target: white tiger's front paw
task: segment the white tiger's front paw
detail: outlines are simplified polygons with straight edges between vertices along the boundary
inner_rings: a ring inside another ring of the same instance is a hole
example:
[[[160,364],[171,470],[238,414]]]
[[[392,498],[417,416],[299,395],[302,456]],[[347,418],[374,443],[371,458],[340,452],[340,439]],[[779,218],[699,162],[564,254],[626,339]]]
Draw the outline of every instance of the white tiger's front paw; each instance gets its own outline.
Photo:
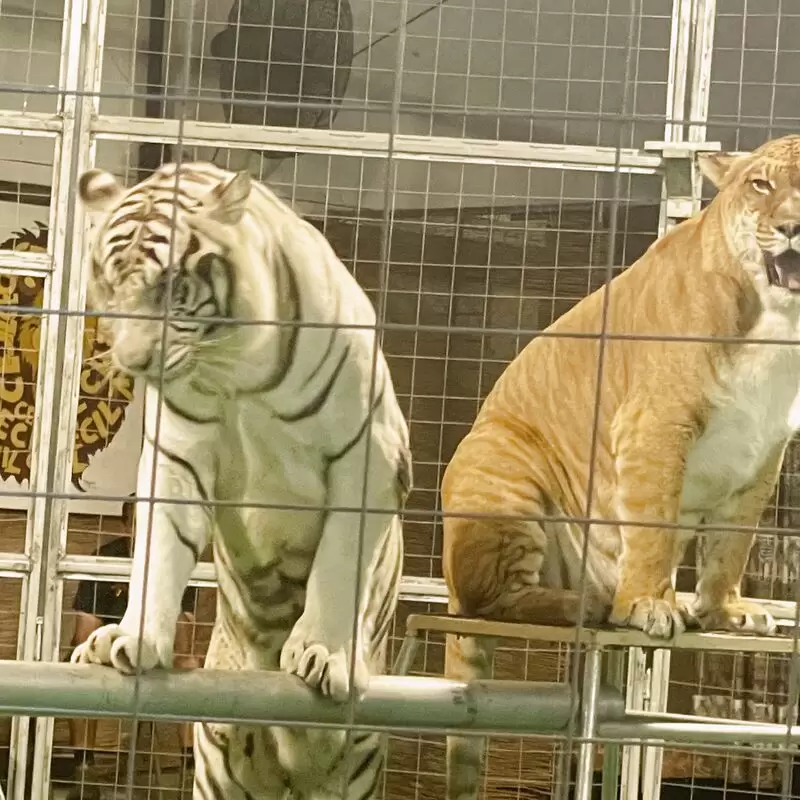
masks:
[[[281,652],[280,665],[281,669],[302,679],[309,687],[319,690],[324,696],[332,698],[335,702],[344,702],[349,698],[350,688],[350,656],[352,648],[351,641],[337,647],[325,642],[326,636],[316,635],[301,617],[295,625]],[[353,679],[356,698],[360,698],[367,689],[369,680],[369,671],[362,656],[359,652],[356,657]]]
[[[94,664],[111,666],[123,674],[134,674],[139,666],[143,672],[158,666],[171,666],[172,650],[171,643],[165,648],[151,643],[146,639],[140,641],[138,637],[126,633],[120,625],[110,624],[93,631],[85,642],[77,646],[71,656],[71,664]]]

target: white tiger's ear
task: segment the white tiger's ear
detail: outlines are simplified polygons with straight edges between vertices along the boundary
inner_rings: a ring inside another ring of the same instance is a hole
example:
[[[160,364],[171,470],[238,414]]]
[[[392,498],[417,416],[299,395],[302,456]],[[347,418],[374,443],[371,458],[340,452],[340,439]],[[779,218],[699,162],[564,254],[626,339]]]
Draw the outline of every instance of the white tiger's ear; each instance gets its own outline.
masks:
[[[96,168],[88,170],[81,175],[78,185],[78,193],[85,206],[92,211],[105,211],[121,196],[124,190],[110,172]]]
[[[229,181],[220,184],[212,190],[208,205],[210,218],[223,224],[232,225],[237,224],[243,216],[252,187],[250,175],[246,172],[240,170]]]
[[[732,168],[745,158],[744,157],[729,153],[698,153],[698,164],[702,173],[715,187],[720,188],[731,174]]]

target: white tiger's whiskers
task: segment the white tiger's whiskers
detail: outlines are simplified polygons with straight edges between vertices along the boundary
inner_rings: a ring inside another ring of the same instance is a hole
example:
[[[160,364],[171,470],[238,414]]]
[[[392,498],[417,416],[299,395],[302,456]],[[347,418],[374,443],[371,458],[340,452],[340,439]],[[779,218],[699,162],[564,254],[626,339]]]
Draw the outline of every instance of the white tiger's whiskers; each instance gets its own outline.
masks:
[[[112,353],[111,349],[108,349],[88,357],[84,358],[82,363],[92,365],[100,365],[104,362],[110,362],[112,358]]]

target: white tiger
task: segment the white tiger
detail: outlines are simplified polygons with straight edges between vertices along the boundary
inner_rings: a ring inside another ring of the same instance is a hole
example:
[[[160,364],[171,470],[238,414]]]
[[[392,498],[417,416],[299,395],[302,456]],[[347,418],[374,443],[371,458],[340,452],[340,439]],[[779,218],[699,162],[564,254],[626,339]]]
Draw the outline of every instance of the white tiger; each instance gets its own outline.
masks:
[[[100,213],[92,250],[90,302],[97,311],[119,314],[105,320],[116,366],[146,382],[145,438],[137,487],[138,502],[129,605],[120,624],[102,627],[73,652],[72,662],[109,664],[125,674],[141,669],[170,665],[181,598],[191,573],[211,536],[219,586],[216,620],[206,662],[208,669],[284,669],[339,702],[349,697],[352,633],[356,626],[353,690],[360,696],[372,674],[384,671],[387,634],[396,606],[403,552],[399,512],[412,483],[408,430],[375,332],[376,317],[372,304],[322,236],[262,184],[204,163],[168,164],[127,191],[107,172],[95,169],[82,174],[78,192],[87,209]],[[346,752],[344,731],[196,723],[194,799],[310,798],[337,794],[346,780],[350,799],[375,797],[386,746],[377,733],[357,733]],[[161,317],[168,299],[172,307],[166,327]],[[137,638],[144,613],[142,649]],[[361,514],[364,507],[382,512]]]

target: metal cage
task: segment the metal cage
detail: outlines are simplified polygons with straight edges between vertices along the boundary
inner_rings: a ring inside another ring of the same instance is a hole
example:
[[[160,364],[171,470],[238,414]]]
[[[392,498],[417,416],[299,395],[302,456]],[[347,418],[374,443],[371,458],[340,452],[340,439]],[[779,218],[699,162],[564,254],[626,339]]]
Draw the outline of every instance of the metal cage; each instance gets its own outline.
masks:
[[[293,123],[259,116],[258,85],[225,102],[224,71],[212,65],[221,30],[245,30],[230,8],[243,16],[259,4],[208,0],[4,0],[0,6],[0,39],[6,48],[0,108],[0,156],[9,180],[0,180],[0,235],[30,224],[18,209],[33,205],[45,209],[48,236],[41,248],[0,250],[0,278],[35,281],[39,306],[24,312],[0,294],[3,321],[37,313],[40,323],[28,483],[13,483],[4,464],[3,502],[19,511],[19,553],[1,545],[0,579],[19,587],[16,648],[0,666],[0,708],[12,718],[7,795],[15,800],[49,797],[55,714],[153,719],[223,718],[233,712],[300,724],[343,722],[279,675],[180,675],[142,677],[137,687],[109,671],[82,672],[64,664],[65,587],[82,580],[112,581],[129,575],[129,560],[99,558],[71,545],[70,504],[93,493],[73,491],[74,444],[83,394],[87,230],[75,201],[76,178],[92,164],[109,166],[132,181],[175,152],[247,167],[285,191],[297,207],[314,217],[364,287],[386,310],[385,346],[411,423],[418,485],[407,512],[408,567],[395,639],[398,674],[376,680],[354,720],[362,725],[429,734],[467,728],[502,735],[557,735],[580,748],[576,798],[590,798],[597,742],[604,740],[603,797],[657,797],[661,793],[664,744],[693,747],[762,742],[783,759],[782,796],[791,796],[790,757],[800,732],[785,725],[700,720],[667,712],[675,654],[705,650],[795,655],[793,639],[742,645],[731,637],[690,636],[659,650],[633,634],[598,635],[527,627],[484,631],[505,638],[550,642],[560,655],[585,647],[584,676],[562,667],[563,687],[487,684],[484,695],[406,671],[435,674],[440,658],[426,655],[430,635],[448,630],[438,560],[440,544],[437,491],[443,465],[496,376],[524,340],[636,257],[655,237],[701,208],[703,189],[694,163],[698,150],[742,150],[797,126],[798,54],[786,32],[800,30],[800,17],[787,3],[739,0],[585,0],[561,1],[473,0],[433,2],[366,0],[354,8],[347,77],[330,89],[334,110]],[[776,541],[795,524],[793,455],[773,511]],[[412,794],[426,795],[422,745],[416,743]],[[214,568],[203,562],[193,574],[193,586],[213,590]],[[787,626],[795,621],[793,596],[772,604]],[[114,516],[126,493],[100,496],[102,514]],[[448,697],[456,690],[470,714],[457,713]],[[795,671],[787,686],[789,706],[797,704]],[[264,702],[247,707],[257,684]],[[540,273],[535,261],[556,252]],[[222,686],[230,702],[218,703]]]

